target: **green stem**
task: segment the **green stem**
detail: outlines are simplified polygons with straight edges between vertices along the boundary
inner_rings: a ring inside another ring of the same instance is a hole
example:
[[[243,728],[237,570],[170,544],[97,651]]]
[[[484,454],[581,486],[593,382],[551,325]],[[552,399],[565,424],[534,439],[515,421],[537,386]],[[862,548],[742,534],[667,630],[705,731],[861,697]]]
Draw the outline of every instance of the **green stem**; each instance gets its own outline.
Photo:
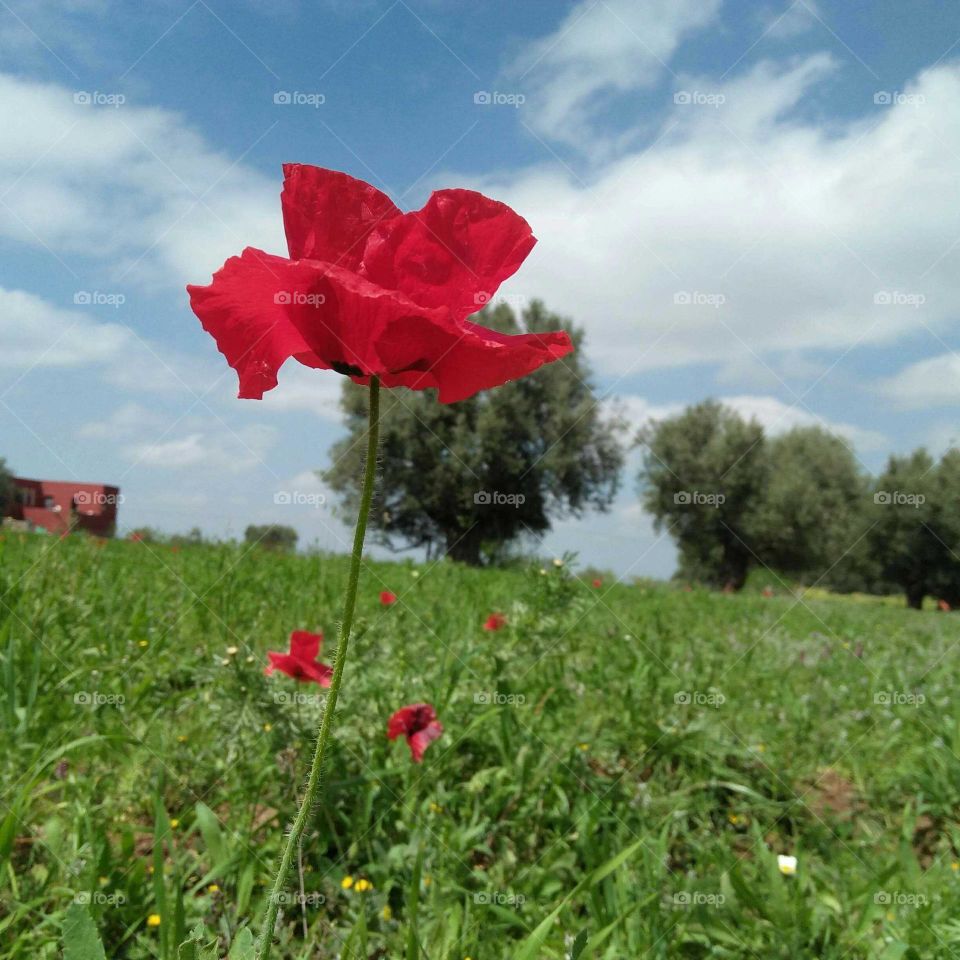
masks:
[[[322,717],[303,800],[286,840],[280,863],[267,904],[266,912],[256,949],[257,960],[268,960],[281,898],[297,847],[313,807],[319,797],[322,788],[324,759],[343,676],[354,613],[365,534],[375,479],[379,420],[379,379],[372,376],[369,387],[369,419],[367,452],[360,506],[355,532],[351,563],[338,644],[329,691]]]

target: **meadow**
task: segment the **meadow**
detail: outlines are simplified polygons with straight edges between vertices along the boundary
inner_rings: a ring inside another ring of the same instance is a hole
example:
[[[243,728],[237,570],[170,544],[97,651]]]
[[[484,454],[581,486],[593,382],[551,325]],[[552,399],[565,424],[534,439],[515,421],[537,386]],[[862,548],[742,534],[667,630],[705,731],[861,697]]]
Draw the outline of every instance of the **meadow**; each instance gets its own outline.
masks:
[[[737,957],[842,959],[960,957],[960,704],[956,697],[958,615],[793,591],[773,579],[773,597],[752,582],[741,595],[577,578],[567,563],[472,571],[452,564],[366,563],[325,797],[310,824],[284,907],[275,957],[453,960]],[[112,958],[224,957],[241,926],[259,913],[307,763],[324,691],[263,670],[268,650],[284,650],[293,629],[324,630],[330,663],[348,558],[322,555],[286,556],[240,546],[186,546],[6,535],[0,551],[0,959],[59,958],[62,924],[72,903],[86,904]],[[386,720],[400,705],[433,702],[446,731],[415,766],[404,743],[385,739]],[[481,628],[495,610],[509,621],[496,633]],[[782,872],[777,855],[796,857],[796,873]],[[398,604],[381,606],[380,590],[397,593]]]

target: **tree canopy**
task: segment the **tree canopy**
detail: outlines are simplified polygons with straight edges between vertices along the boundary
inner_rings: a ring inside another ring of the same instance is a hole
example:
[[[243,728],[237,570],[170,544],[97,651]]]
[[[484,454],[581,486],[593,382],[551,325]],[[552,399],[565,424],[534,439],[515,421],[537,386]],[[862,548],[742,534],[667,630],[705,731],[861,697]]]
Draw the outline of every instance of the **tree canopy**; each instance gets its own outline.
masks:
[[[567,330],[575,345],[576,351],[528,376],[454,404],[438,404],[434,391],[385,390],[381,396],[381,450],[377,502],[369,520],[377,541],[393,549],[420,547],[474,565],[497,559],[525,536],[542,536],[559,517],[580,516],[589,509],[606,510],[616,493],[623,456],[616,419],[606,415],[593,387],[583,352],[584,331],[534,301],[518,316],[507,303],[486,309],[473,320],[508,334]],[[345,379],[341,403],[349,433],[331,451],[332,466],[322,475],[352,512],[357,505],[365,448],[368,390]]]
[[[7,466],[5,458],[0,458],[0,517],[6,514],[13,503],[16,489],[13,480],[13,475]]]
[[[657,531],[667,529],[678,545],[681,575],[729,589],[741,589],[754,556],[752,527],[757,506],[764,492],[770,468],[762,426],[755,421],[745,422],[738,414],[714,401],[704,401],[677,415],[643,427],[637,437],[644,451],[639,483],[644,506],[653,516]]]

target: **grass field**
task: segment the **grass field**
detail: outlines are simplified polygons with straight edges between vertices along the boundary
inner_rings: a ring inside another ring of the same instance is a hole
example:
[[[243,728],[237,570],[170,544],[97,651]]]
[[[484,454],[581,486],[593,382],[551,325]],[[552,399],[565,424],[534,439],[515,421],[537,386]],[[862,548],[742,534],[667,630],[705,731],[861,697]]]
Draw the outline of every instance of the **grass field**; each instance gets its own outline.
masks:
[[[364,573],[326,797],[309,828],[274,956],[286,958],[610,958],[736,957],[841,959],[960,957],[960,703],[955,696],[957,615],[911,612],[888,604],[749,592],[736,596],[613,583],[596,589],[558,568],[474,572],[453,566],[369,563]],[[321,658],[330,663],[347,558],[282,556],[236,547],[184,547],[8,535],[0,544],[0,898],[0,958],[57,958],[63,914],[74,901],[88,903],[112,958],[177,957],[177,946],[198,923],[224,954],[239,926],[258,914],[305,769],[323,691],[263,671],[267,650],[285,650],[291,629],[324,629],[329,642]],[[387,743],[386,720],[399,705],[425,700],[435,704],[446,731],[415,767],[403,742]],[[506,612],[510,626],[492,634],[480,627],[492,611]],[[797,856],[796,875],[781,874],[777,854]],[[379,606],[383,588],[401,597],[394,607]]]

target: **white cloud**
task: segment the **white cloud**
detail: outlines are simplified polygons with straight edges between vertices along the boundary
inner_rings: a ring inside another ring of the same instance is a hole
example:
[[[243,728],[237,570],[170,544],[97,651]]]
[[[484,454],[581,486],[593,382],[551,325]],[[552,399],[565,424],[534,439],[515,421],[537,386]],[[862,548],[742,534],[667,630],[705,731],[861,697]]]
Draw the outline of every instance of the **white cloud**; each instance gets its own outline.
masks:
[[[947,353],[911,364],[892,377],[880,383],[880,391],[905,407],[938,406],[960,404],[960,354]]]
[[[211,425],[207,432],[193,432],[177,438],[167,439],[162,435],[154,442],[128,445],[124,452],[135,468],[140,466],[176,470],[187,468],[197,468],[234,473],[244,472],[260,466],[270,470],[264,460],[275,439],[275,430],[261,425],[251,425],[232,430],[219,423]]]
[[[101,367],[105,382],[133,391],[161,392],[196,396],[212,381],[202,362],[184,356],[141,335],[132,327],[118,320],[101,320],[102,315],[118,312],[112,307],[81,306],[65,309],[27,291],[0,288],[0,367],[16,371],[15,379],[22,379],[34,371],[55,368]]]
[[[126,102],[118,106],[75,102],[75,95],[95,93],[0,74],[0,196],[0,234],[23,244],[54,250],[65,266],[78,274],[81,259],[93,257],[103,264],[116,281],[133,280],[140,284],[202,282],[228,257],[250,244],[283,253],[284,247],[276,178],[268,179],[209,146],[176,112]]]
[[[764,63],[730,83],[705,87],[727,98],[721,105],[672,104],[659,140],[604,167],[589,183],[577,182],[555,165],[483,180],[478,186],[511,204],[530,221],[541,242],[503,293],[542,297],[588,327],[588,348],[600,372],[619,375],[692,364],[712,364],[891,343],[926,326],[935,330],[955,321],[958,310],[956,225],[960,198],[944,186],[955,181],[955,158],[960,152],[960,65],[945,64],[925,72],[902,90],[909,97],[887,105],[863,104],[867,117],[826,126],[797,116],[793,108],[823,90],[836,71],[831,58],[819,54],[783,68]]]
[[[844,422],[833,421],[811,412],[800,404],[790,404],[770,395],[733,395],[716,397],[718,402],[734,410],[747,420],[755,419],[763,426],[766,433],[773,436],[786,432],[796,427],[818,426],[844,438],[860,451],[870,451],[885,448],[889,442],[883,434]],[[659,420],[675,415],[683,410],[684,404],[656,405],[637,395],[623,395],[615,399],[625,411],[631,427],[636,428],[651,420]]]
[[[761,11],[758,18],[764,31],[763,36],[783,40],[791,39],[809,30],[816,25],[821,18],[821,12],[814,0],[788,0],[787,4],[781,8]]]
[[[606,98],[654,84],[683,37],[709,23],[719,10],[721,0],[603,0],[580,0],[555,31],[531,44],[516,61],[510,73],[518,91],[527,96],[529,123],[542,135],[582,148],[596,141],[596,116],[606,105]]]
[[[119,324],[98,322],[79,311],[59,308],[28,292],[0,288],[0,341],[3,345],[0,355],[0,367],[25,368],[54,367],[76,367],[117,357],[130,341],[129,331]]]
[[[265,394],[261,402],[263,409],[276,412],[305,411],[331,422],[340,423],[342,419],[339,403],[343,378],[332,371],[308,368],[291,359],[282,368],[279,375],[277,388]]]
[[[77,436],[83,439],[125,439],[141,435],[146,430],[162,429],[166,419],[156,411],[135,403],[130,403],[119,407],[105,420],[86,423],[77,429]]]
[[[860,451],[870,451],[882,449],[888,446],[889,441],[882,433],[862,428],[849,423],[831,420],[811,412],[803,406],[786,403],[774,397],[754,395],[720,397],[719,401],[735,410],[746,419],[756,419],[769,435],[777,435],[798,427],[818,426],[842,437]]]

